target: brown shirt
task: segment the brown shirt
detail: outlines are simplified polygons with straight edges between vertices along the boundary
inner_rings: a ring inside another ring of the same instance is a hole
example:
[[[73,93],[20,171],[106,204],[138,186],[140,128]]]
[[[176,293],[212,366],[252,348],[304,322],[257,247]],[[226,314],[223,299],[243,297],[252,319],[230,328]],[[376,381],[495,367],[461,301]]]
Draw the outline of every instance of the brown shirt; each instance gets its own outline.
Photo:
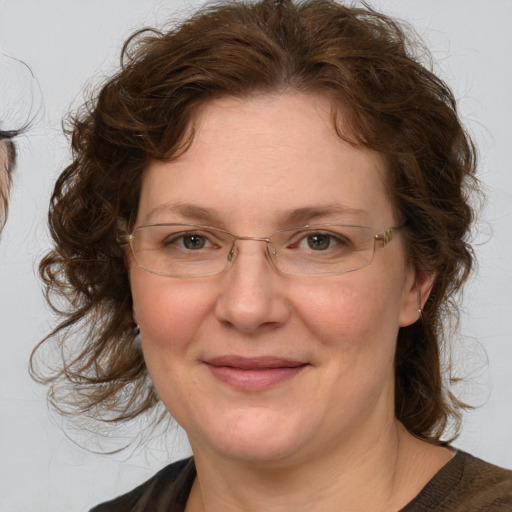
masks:
[[[459,451],[432,479],[413,500],[398,512],[512,512],[512,472],[489,464],[464,452]],[[196,474],[193,458],[177,462],[166,467],[145,483],[124,495],[94,508],[89,512],[183,512]]]

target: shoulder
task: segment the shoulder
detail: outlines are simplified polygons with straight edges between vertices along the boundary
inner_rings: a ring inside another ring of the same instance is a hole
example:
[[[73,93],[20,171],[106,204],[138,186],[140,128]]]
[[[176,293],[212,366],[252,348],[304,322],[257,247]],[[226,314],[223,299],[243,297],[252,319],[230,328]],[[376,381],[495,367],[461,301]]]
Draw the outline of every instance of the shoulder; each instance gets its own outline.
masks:
[[[503,506],[508,505],[507,510],[512,510],[512,471],[493,465],[466,453],[460,452],[463,459],[464,457],[464,474],[463,481],[469,496],[471,496],[475,504],[480,506],[482,510],[504,510]]]
[[[195,467],[194,462],[191,458],[178,461],[165,467],[148,480],[131,491],[110,501],[98,505],[90,510],[90,512],[142,512],[147,511],[156,512],[160,510],[170,510],[169,505],[173,506],[172,510],[184,509],[189,492],[195,477]]]
[[[512,510],[512,471],[493,465],[460,450],[447,465],[442,468],[411,503],[403,509],[403,512],[464,512],[476,510],[490,512]]]

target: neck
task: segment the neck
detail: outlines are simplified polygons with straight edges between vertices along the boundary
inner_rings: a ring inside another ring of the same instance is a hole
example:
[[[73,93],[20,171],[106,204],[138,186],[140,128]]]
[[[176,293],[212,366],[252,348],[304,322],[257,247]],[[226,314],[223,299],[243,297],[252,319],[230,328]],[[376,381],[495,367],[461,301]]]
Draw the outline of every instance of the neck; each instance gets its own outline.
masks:
[[[344,443],[343,449],[338,447],[322,454],[305,454],[299,458],[262,463],[243,461],[220,457],[200,449],[194,451],[198,476],[192,490],[186,512],[227,512],[236,511],[259,512],[271,510],[277,512],[305,509],[305,504],[315,503],[315,512],[338,510],[349,512],[381,512],[398,510],[407,504],[431,478],[453,456],[445,449],[430,445],[411,436],[398,422],[394,421],[384,430],[365,443]]]

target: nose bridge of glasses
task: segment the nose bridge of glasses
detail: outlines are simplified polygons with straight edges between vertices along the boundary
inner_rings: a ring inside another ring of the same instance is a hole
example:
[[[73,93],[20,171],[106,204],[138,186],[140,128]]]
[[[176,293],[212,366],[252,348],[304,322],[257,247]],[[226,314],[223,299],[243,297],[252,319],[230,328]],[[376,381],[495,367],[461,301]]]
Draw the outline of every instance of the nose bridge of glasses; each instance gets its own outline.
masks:
[[[273,257],[275,254],[275,250],[272,249],[271,239],[268,237],[257,237],[245,236],[233,235],[233,241],[230,250],[228,254],[228,262],[233,263],[237,256],[239,252],[237,245],[237,241],[248,241],[265,242],[267,249],[267,259],[270,255],[270,258],[273,262]]]
[[[268,243],[270,243],[270,238],[266,237],[256,237],[233,235],[235,238],[235,240],[239,240],[256,241],[262,241]]]

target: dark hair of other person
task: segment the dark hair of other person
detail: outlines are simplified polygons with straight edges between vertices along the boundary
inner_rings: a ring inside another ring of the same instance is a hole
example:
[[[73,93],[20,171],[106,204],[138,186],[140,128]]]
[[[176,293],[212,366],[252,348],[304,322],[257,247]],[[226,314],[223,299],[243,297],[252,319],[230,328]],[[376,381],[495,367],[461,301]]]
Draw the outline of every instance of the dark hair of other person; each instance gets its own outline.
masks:
[[[107,421],[133,419],[158,404],[139,345],[135,343],[131,296],[124,251],[116,240],[121,224],[133,229],[144,169],[149,159],[170,161],[186,151],[195,135],[187,128],[198,107],[216,98],[285,91],[327,95],[346,117],[343,129],[334,115],[332,121],[340,138],[382,154],[387,166],[387,191],[403,230],[407,259],[416,269],[435,274],[435,281],[420,321],[399,330],[395,363],[396,417],[414,435],[435,444],[442,442],[450,422],[458,426],[463,405],[450,391],[450,369],[442,369],[441,348],[448,338],[446,326],[459,315],[455,296],[471,272],[473,256],[467,240],[474,213],[468,199],[478,186],[475,176],[475,149],[460,121],[452,91],[430,69],[425,50],[393,20],[370,9],[342,6],[330,1],[316,0],[295,5],[288,1],[251,4],[239,3],[207,7],[183,24],[166,31],[149,29],[136,32],[123,47],[122,67],[70,121],[73,160],[58,179],[52,196],[49,220],[54,246],[39,265],[48,298],[61,316],[61,323],[34,351],[31,368],[36,379],[51,384],[49,399],[62,413],[80,413]],[[39,350],[52,341],[59,345],[64,364],[60,369],[39,368],[34,358]]]

